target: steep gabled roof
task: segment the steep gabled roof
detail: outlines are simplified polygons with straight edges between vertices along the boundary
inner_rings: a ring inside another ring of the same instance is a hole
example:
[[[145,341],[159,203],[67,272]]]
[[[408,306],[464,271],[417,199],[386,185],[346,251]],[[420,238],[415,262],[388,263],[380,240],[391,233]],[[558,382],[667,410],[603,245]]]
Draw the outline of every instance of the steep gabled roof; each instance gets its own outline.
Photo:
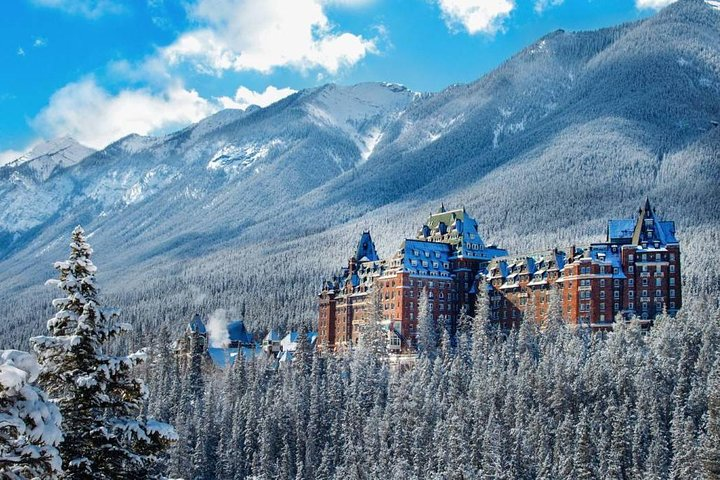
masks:
[[[230,322],[227,327],[230,341],[235,342],[239,342],[245,344],[252,344],[254,341],[253,335],[247,331],[243,321],[241,320]]]
[[[362,234],[357,247],[355,255],[355,259],[359,262],[372,261],[378,261],[379,257],[369,231],[364,231]]]
[[[207,332],[205,325],[202,320],[201,316],[196,313],[192,320],[188,323],[187,327],[187,331],[194,333],[199,333],[197,334],[205,335]]]
[[[650,204],[649,199],[646,199],[643,207],[639,209],[637,219],[628,219],[610,220],[608,223],[608,232],[607,239],[609,243],[640,245],[643,243],[647,243],[651,244],[657,242],[664,246],[668,244],[676,244],[678,241],[675,236],[675,226],[673,221],[660,221]]]

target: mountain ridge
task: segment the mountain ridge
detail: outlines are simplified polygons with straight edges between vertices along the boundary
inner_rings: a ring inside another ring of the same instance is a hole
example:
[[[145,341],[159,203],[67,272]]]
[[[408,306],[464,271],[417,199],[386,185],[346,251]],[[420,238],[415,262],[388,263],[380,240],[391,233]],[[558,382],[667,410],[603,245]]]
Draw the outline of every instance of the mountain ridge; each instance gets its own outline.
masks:
[[[701,0],[681,0],[648,19],[591,32],[552,31],[476,81],[431,94],[421,94],[375,82],[370,88],[388,95],[377,116],[369,105],[358,119],[334,109],[332,121],[307,113],[306,106],[325,92],[352,92],[353,87],[325,86],[295,93],[268,107],[247,112],[220,113],[183,130],[158,138],[126,137],[47,180],[48,200],[34,208],[15,211],[28,228],[20,233],[1,229],[19,219],[0,219],[0,264],[10,275],[0,281],[0,290],[20,292],[44,278],[52,260],[62,257],[65,236],[76,223],[84,224],[111,276],[111,290],[120,296],[119,285],[134,291],[138,276],[157,269],[149,278],[160,288],[187,291],[193,284],[210,285],[219,275],[228,286],[204,307],[245,304],[256,325],[287,324],[312,312],[315,287],[326,271],[345,257],[359,230],[370,228],[383,255],[397,248],[392,239],[412,234],[435,204],[465,205],[479,222],[484,239],[515,251],[602,238],[606,219],[631,215],[645,196],[664,199],[653,202],[677,222],[690,256],[686,275],[700,278],[702,262],[718,263],[702,252],[701,245],[714,242],[711,228],[720,224],[717,209],[708,208],[720,193],[712,178],[720,178],[720,130],[709,123],[720,117],[720,14]],[[279,311],[271,320],[261,294],[288,284],[292,292],[275,292],[271,305]],[[10,190],[0,179],[0,198],[19,206],[21,187]],[[361,138],[373,138],[372,149],[363,150]],[[194,281],[172,287],[179,275]],[[703,282],[720,278],[712,273]],[[179,303],[168,308],[180,313]]]

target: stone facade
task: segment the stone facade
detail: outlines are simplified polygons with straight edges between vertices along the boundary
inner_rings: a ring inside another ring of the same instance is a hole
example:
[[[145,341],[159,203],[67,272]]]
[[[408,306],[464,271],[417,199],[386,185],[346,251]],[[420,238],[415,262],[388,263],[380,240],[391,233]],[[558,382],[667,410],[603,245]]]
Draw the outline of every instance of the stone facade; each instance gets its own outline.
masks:
[[[476,221],[463,210],[446,211],[443,206],[438,213],[431,214],[414,239],[405,240],[395,255],[383,261],[379,258],[369,232],[362,233],[354,256],[350,258],[346,267],[324,284],[319,296],[318,345],[325,349],[342,349],[356,343],[373,301],[372,294],[378,294],[385,325],[388,331],[388,349],[395,352],[413,351],[415,343],[419,302],[425,291],[433,320],[452,331],[462,310],[472,315],[476,294],[482,287],[488,291],[491,319],[507,328],[515,327],[532,307],[536,321],[541,323],[550,309],[557,308],[565,320],[573,324],[599,330],[611,328],[616,316],[636,316],[647,325],[663,310],[672,315],[681,307],[680,250],[673,222],[659,220],[647,200],[634,219],[609,220],[606,242],[521,255],[508,255],[505,250],[485,245],[479,234]]]
[[[437,213],[431,214],[414,239],[406,239],[392,258],[380,260],[369,232],[362,233],[355,255],[350,258],[346,267],[324,284],[319,296],[319,314],[318,323],[319,347],[327,349],[342,349],[357,342],[361,328],[367,321],[367,315],[373,302],[372,294],[378,294],[385,326],[388,331],[388,349],[396,352],[412,350],[414,346],[418,316],[419,302],[425,292],[428,297],[428,306],[434,320],[452,330],[463,307],[471,314],[475,298],[476,278],[493,258],[508,254],[505,250],[485,245],[478,231],[478,223],[463,209],[447,211],[442,207]]]
[[[530,304],[534,307],[536,321],[543,322],[554,290],[558,296],[563,319],[573,324],[599,329],[609,329],[618,315],[628,318],[636,315],[642,323],[649,324],[660,313],[665,310],[673,316],[681,306],[680,247],[675,235],[674,222],[659,220],[647,200],[635,219],[609,220],[606,241],[581,248],[573,246],[563,250],[554,249],[550,251],[512,257],[497,258],[489,264],[487,273],[478,279],[489,291],[491,319],[509,327],[518,324]]]

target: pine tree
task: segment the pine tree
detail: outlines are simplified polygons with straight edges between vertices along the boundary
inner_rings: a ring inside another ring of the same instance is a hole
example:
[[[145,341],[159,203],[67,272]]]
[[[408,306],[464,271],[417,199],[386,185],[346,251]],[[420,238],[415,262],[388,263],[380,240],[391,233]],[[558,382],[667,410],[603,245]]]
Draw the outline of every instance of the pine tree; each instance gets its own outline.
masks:
[[[176,438],[174,430],[169,425],[145,418],[141,412],[147,393],[142,381],[131,376],[133,368],[146,358],[145,351],[140,351],[127,356],[111,356],[104,352],[108,342],[120,334],[131,330],[131,325],[117,321],[117,314],[101,308],[97,298],[98,291],[95,282],[96,268],[91,261],[92,249],[86,241],[82,228],[78,227],[72,233],[71,252],[68,260],[54,263],[61,278],[49,282],[62,290],[67,295],[52,302],[58,312],[46,323],[50,336],[33,337],[31,341],[41,363],[40,383],[59,407],[64,419],[64,441],[59,445],[67,478],[78,479],[150,478],[157,474],[157,456]]]
[[[587,408],[584,408],[580,414],[578,423],[576,427],[575,444],[575,448],[573,462],[573,477],[580,480],[585,479],[590,479],[594,478],[592,460],[593,458],[591,436],[591,426],[589,421]]]
[[[61,416],[57,406],[49,402],[46,393],[32,384],[37,378],[40,369],[34,357],[25,352],[13,350],[1,350],[0,355],[0,477],[15,480],[20,480],[40,478],[50,480],[58,478],[61,473],[61,459],[56,447],[63,438],[60,428]]]
[[[309,330],[307,323],[303,323],[298,333],[297,346],[293,358],[293,365],[298,371],[304,375],[308,375],[311,369],[313,352],[309,340]]]
[[[377,293],[372,294],[370,311],[366,322],[362,329],[359,341],[359,349],[377,359],[383,359],[387,354],[387,334],[382,325],[383,321],[382,306],[379,290]]]
[[[712,371],[708,380],[708,404],[707,416],[705,424],[705,431],[701,445],[701,456],[703,474],[706,478],[715,479],[720,479],[720,362],[716,362],[716,366]]]
[[[424,288],[418,303],[417,336],[417,348],[419,353],[427,356],[433,358],[436,353],[438,342],[438,334],[434,319],[429,307],[428,290]]]

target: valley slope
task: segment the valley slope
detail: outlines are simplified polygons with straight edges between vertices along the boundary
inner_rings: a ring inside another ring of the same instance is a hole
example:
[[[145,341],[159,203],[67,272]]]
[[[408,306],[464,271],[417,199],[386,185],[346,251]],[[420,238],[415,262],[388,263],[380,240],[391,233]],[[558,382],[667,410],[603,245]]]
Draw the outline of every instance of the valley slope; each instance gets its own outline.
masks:
[[[124,308],[130,319],[152,332],[164,323],[178,328],[195,309],[206,313],[221,306],[245,317],[256,330],[312,320],[316,290],[322,277],[347,259],[362,228],[371,228],[382,255],[392,254],[403,238],[413,236],[429,211],[440,205],[464,205],[478,219],[485,239],[515,251],[602,239],[607,218],[630,216],[648,195],[665,218],[677,221],[685,259],[685,280],[692,289],[709,290],[720,281],[720,263],[712,253],[719,245],[720,130],[713,122],[720,120],[720,11],[702,0],[680,0],[647,20],[592,32],[552,32],[477,81],[432,94],[419,94],[394,84],[329,85],[300,92],[264,109],[224,111],[183,130],[161,138],[127,137],[73,165],[59,165],[45,178],[34,177],[13,165],[0,168],[0,203],[14,208],[0,227],[0,297],[9,309],[0,334],[13,341],[39,329],[45,319],[30,310],[47,307],[50,294],[38,286],[52,273],[51,262],[64,257],[72,226],[81,222],[89,233],[110,299]],[[40,195],[49,200],[30,209],[21,200]]]

